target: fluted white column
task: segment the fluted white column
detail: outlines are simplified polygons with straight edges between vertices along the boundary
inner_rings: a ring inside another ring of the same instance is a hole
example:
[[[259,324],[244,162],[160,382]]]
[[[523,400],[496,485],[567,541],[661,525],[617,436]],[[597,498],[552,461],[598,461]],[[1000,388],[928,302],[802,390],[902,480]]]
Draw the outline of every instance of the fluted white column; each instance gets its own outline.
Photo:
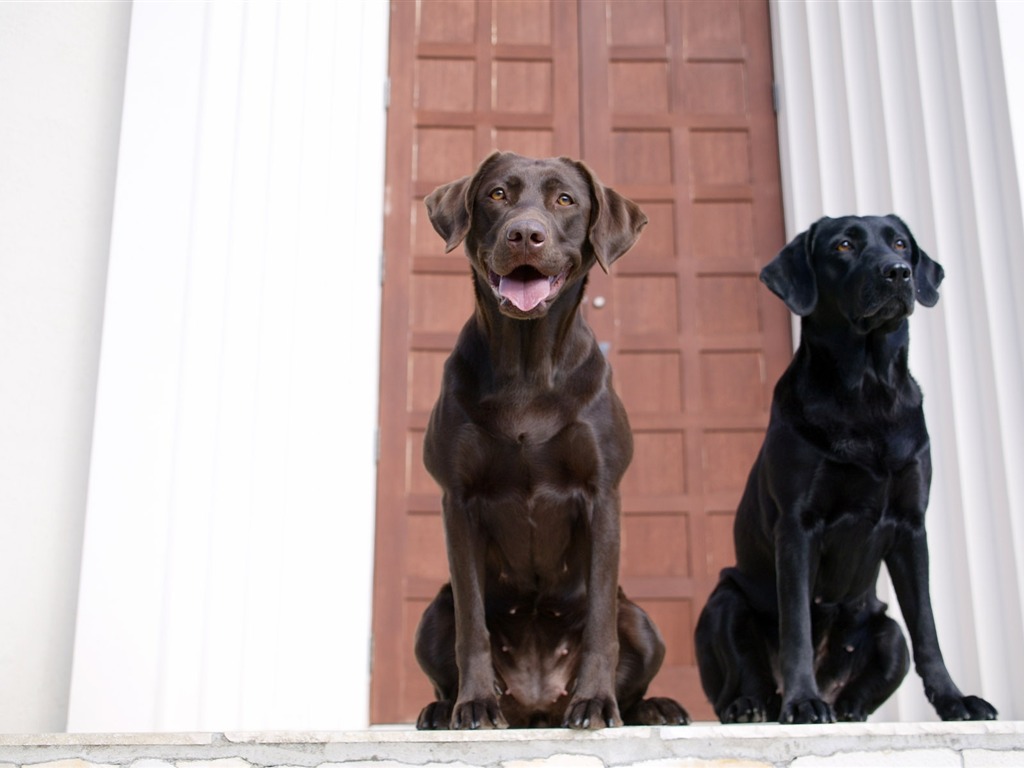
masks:
[[[1009,31],[1022,15],[1012,3],[937,3],[771,0],[779,108],[780,146],[787,231],[792,236],[822,215],[898,213],[908,222],[921,246],[947,269],[939,304],[933,309],[920,308],[912,319],[911,368],[923,387],[935,467],[928,521],[932,560],[932,593],[946,662],[962,689],[988,697],[1007,719],[1024,717],[1024,664],[1018,651],[1024,640],[1024,508],[1024,311],[1024,259],[1019,252],[1024,235],[1019,175],[1024,155],[1024,104],[1018,52],[1002,44],[1018,45]],[[911,676],[878,718],[934,719],[917,679]]]
[[[386,62],[388,10],[384,0],[356,2],[138,3],[133,9],[68,729],[101,731],[361,727],[367,723],[373,535]]]

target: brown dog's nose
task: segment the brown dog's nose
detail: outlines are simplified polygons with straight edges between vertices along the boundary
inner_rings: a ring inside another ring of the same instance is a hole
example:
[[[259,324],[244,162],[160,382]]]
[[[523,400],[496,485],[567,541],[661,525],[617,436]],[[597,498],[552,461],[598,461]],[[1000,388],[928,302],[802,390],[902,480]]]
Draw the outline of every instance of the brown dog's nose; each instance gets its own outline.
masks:
[[[506,235],[509,245],[514,250],[521,248],[527,252],[536,252],[542,248],[546,240],[546,231],[543,225],[537,220],[525,219],[513,223],[509,228]]]
[[[883,276],[887,281],[894,282],[906,282],[911,278],[912,272],[910,266],[902,262],[890,262],[882,265],[881,269]]]

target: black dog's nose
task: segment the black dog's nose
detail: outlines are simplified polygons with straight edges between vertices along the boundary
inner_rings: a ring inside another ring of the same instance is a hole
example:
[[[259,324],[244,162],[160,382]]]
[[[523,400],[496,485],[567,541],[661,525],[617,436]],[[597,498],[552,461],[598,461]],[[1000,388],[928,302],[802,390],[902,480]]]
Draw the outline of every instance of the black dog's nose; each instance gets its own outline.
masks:
[[[544,227],[539,221],[527,219],[513,223],[509,228],[506,236],[509,243],[512,247],[522,247],[529,251],[536,251],[543,247],[546,240],[546,231]]]
[[[910,266],[903,262],[890,262],[882,265],[881,269],[883,276],[887,281],[894,282],[906,282],[911,278],[912,274]]]

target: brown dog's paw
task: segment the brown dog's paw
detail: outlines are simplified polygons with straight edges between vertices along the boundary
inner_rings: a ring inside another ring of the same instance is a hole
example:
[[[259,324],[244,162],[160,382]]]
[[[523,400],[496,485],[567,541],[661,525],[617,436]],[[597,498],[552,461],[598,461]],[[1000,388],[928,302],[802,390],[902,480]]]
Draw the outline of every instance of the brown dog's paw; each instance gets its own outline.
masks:
[[[623,714],[623,722],[630,725],[687,725],[692,721],[686,710],[677,702],[673,699],[665,697],[652,697],[640,701]]]
[[[416,728],[419,730],[445,730],[449,728],[452,708],[452,702],[448,701],[434,701],[425,706],[420,713],[416,722]]]
[[[947,696],[945,697],[935,697],[932,702],[940,718],[945,721],[986,720],[995,720],[998,714],[996,709],[985,700],[975,696]]]
[[[587,699],[579,699],[569,704],[564,720],[564,725],[569,728],[594,730],[609,727],[614,727],[622,724],[616,701],[613,697],[596,697]]]
[[[456,703],[451,715],[450,724],[451,729],[507,729],[508,724],[500,709],[497,699],[492,696]]]

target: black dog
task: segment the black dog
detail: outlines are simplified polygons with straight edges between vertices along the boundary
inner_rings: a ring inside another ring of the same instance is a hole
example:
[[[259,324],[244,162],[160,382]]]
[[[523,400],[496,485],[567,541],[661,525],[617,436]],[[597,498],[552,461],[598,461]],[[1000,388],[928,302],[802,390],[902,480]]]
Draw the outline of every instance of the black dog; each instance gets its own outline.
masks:
[[[930,450],[919,387],[908,372],[908,320],[916,301],[928,307],[935,305],[944,270],[918,247],[906,225],[896,216],[822,219],[787,245],[761,273],[761,280],[802,318],[800,347],[775,389],[768,429],[737,511],[734,530],[737,567],[725,569],[697,624],[696,648],[703,687],[722,722],[752,722],[770,719],[799,723],[863,720],[894,692],[910,667],[904,635],[876,596],[875,585],[883,561],[887,567],[909,630],[916,667],[931,703],[944,720],[995,719],[996,709],[980,698],[962,695],[950,678],[940,653],[929,595],[929,563],[924,521],[931,475]]]
[[[635,204],[600,184],[585,165],[562,158],[538,160],[497,152],[484,161],[475,174],[438,188],[425,201],[432,223],[450,251],[465,239],[476,293],[476,311],[464,327],[445,369],[440,396],[431,415],[425,440],[425,465],[443,490],[443,515],[451,579],[424,613],[416,636],[416,656],[434,686],[437,699],[422,710],[416,726],[429,729],[564,725],[575,728],[601,728],[622,721],[646,724],[685,723],[689,717],[674,700],[642,697],[664,658],[664,645],[652,621],[619,589],[619,483],[633,452],[625,410],[612,389],[610,369],[579,309],[587,273],[596,260],[604,270],[633,245],[647,219]]]

